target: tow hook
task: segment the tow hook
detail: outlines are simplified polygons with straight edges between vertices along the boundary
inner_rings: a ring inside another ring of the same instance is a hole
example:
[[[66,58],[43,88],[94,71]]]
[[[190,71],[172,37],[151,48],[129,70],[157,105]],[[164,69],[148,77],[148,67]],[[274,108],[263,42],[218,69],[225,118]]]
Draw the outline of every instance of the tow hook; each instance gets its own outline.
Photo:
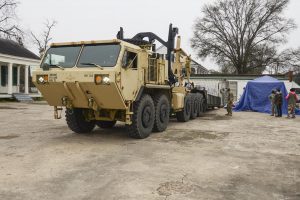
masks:
[[[61,107],[58,108],[57,106],[54,106],[54,119],[61,119],[61,115],[63,108]],[[58,112],[59,111],[61,112]]]
[[[68,102],[68,98],[66,97],[62,97],[62,104],[63,106],[67,106]]]
[[[89,108],[93,108],[94,103],[94,99],[92,97],[88,99],[88,106]]]
[[[72,101],[67,97],[62,97],[61,102],[62,100],[62,105],[68,108],[68,109],[72,109],[73,108]]]

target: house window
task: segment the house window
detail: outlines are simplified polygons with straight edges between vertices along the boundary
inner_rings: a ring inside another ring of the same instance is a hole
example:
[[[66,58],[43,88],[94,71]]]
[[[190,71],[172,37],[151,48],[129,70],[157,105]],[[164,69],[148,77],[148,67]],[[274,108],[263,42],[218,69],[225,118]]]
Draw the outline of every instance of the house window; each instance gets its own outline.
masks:
[[[17,86],[18,78],[18,67],[13,67],[13,86]]]
[[[5,87],[7,85],[8,79],[7,80],[8,76],[8,70],[7,66],[1,66],[1,86]]]

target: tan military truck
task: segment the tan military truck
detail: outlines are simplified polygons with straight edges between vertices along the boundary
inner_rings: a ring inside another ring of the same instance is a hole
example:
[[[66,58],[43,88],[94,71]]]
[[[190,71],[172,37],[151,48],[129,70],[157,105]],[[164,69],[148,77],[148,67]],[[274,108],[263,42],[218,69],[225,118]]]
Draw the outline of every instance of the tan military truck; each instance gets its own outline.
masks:
[[[117,35],[117,39],[107,40],[51,44],[50,48],[45,53],[41,63],[41,68],[33,72],[33,81],[36,86],[50,106],[54,106],[54,117],[57,119],[61,118],[62,107],[66,107],[66,121],[70,129],[77,133],[87,133],[92,131],[96,125],[102,128],[112,128],[118,121],[125,122],[130,136],[136,138],[147,138],[151,132],[162,132],[167,128],[171,114],[176,115],[179,122],[185,122],[202,114],[208,106],[219,106],[220,98],[208,95],[205,89],[194,85],[189,81],[191,58],[180,47],[180,36],[176,37],[179,31],[170,24],[168,40],[165,41],[151,32],[139,33],[131,39],[124,39],[122,27]],[[155,40],[167,47],[168,53],[164,55],[155,52]],[[174,48],[176,38],[176,48]]]

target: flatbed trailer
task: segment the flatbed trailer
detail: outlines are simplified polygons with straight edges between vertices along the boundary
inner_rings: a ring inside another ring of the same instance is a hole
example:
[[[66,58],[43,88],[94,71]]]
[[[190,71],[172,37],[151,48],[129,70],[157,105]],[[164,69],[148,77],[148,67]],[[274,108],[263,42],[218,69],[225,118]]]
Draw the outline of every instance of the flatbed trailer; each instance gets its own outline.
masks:
[[[221,106],[221,97],[210,94],[208,92],[204,87],[198,86],[196,85],[192,92],[199,92],[203,95],[204,101],[202,107],[203,105],[203,112],[205,112],[209,109],[214,109],[215,107],[220,108]]]
[[[214,109],[216,107],[220,108],[221,106],[221,99],[220,97],[208,94],[207,95],[207,108],[212,109]]]

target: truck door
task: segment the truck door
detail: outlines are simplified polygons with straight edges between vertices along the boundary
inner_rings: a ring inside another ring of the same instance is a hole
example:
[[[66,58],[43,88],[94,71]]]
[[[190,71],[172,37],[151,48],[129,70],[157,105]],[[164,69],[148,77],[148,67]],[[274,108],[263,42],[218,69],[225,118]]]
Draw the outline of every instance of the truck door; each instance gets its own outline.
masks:
[[[140,70],[138,69],[139,63],[139,56],[138,52],[135,51],[130,49],[126,49],[123,56],[122,60],[121,73],[121,82],[120,80],[121,85],[120,89],[122,94],[126,101],[127,100],[134,100],[134,99],[137,94],[138,90],[140,86]]]

